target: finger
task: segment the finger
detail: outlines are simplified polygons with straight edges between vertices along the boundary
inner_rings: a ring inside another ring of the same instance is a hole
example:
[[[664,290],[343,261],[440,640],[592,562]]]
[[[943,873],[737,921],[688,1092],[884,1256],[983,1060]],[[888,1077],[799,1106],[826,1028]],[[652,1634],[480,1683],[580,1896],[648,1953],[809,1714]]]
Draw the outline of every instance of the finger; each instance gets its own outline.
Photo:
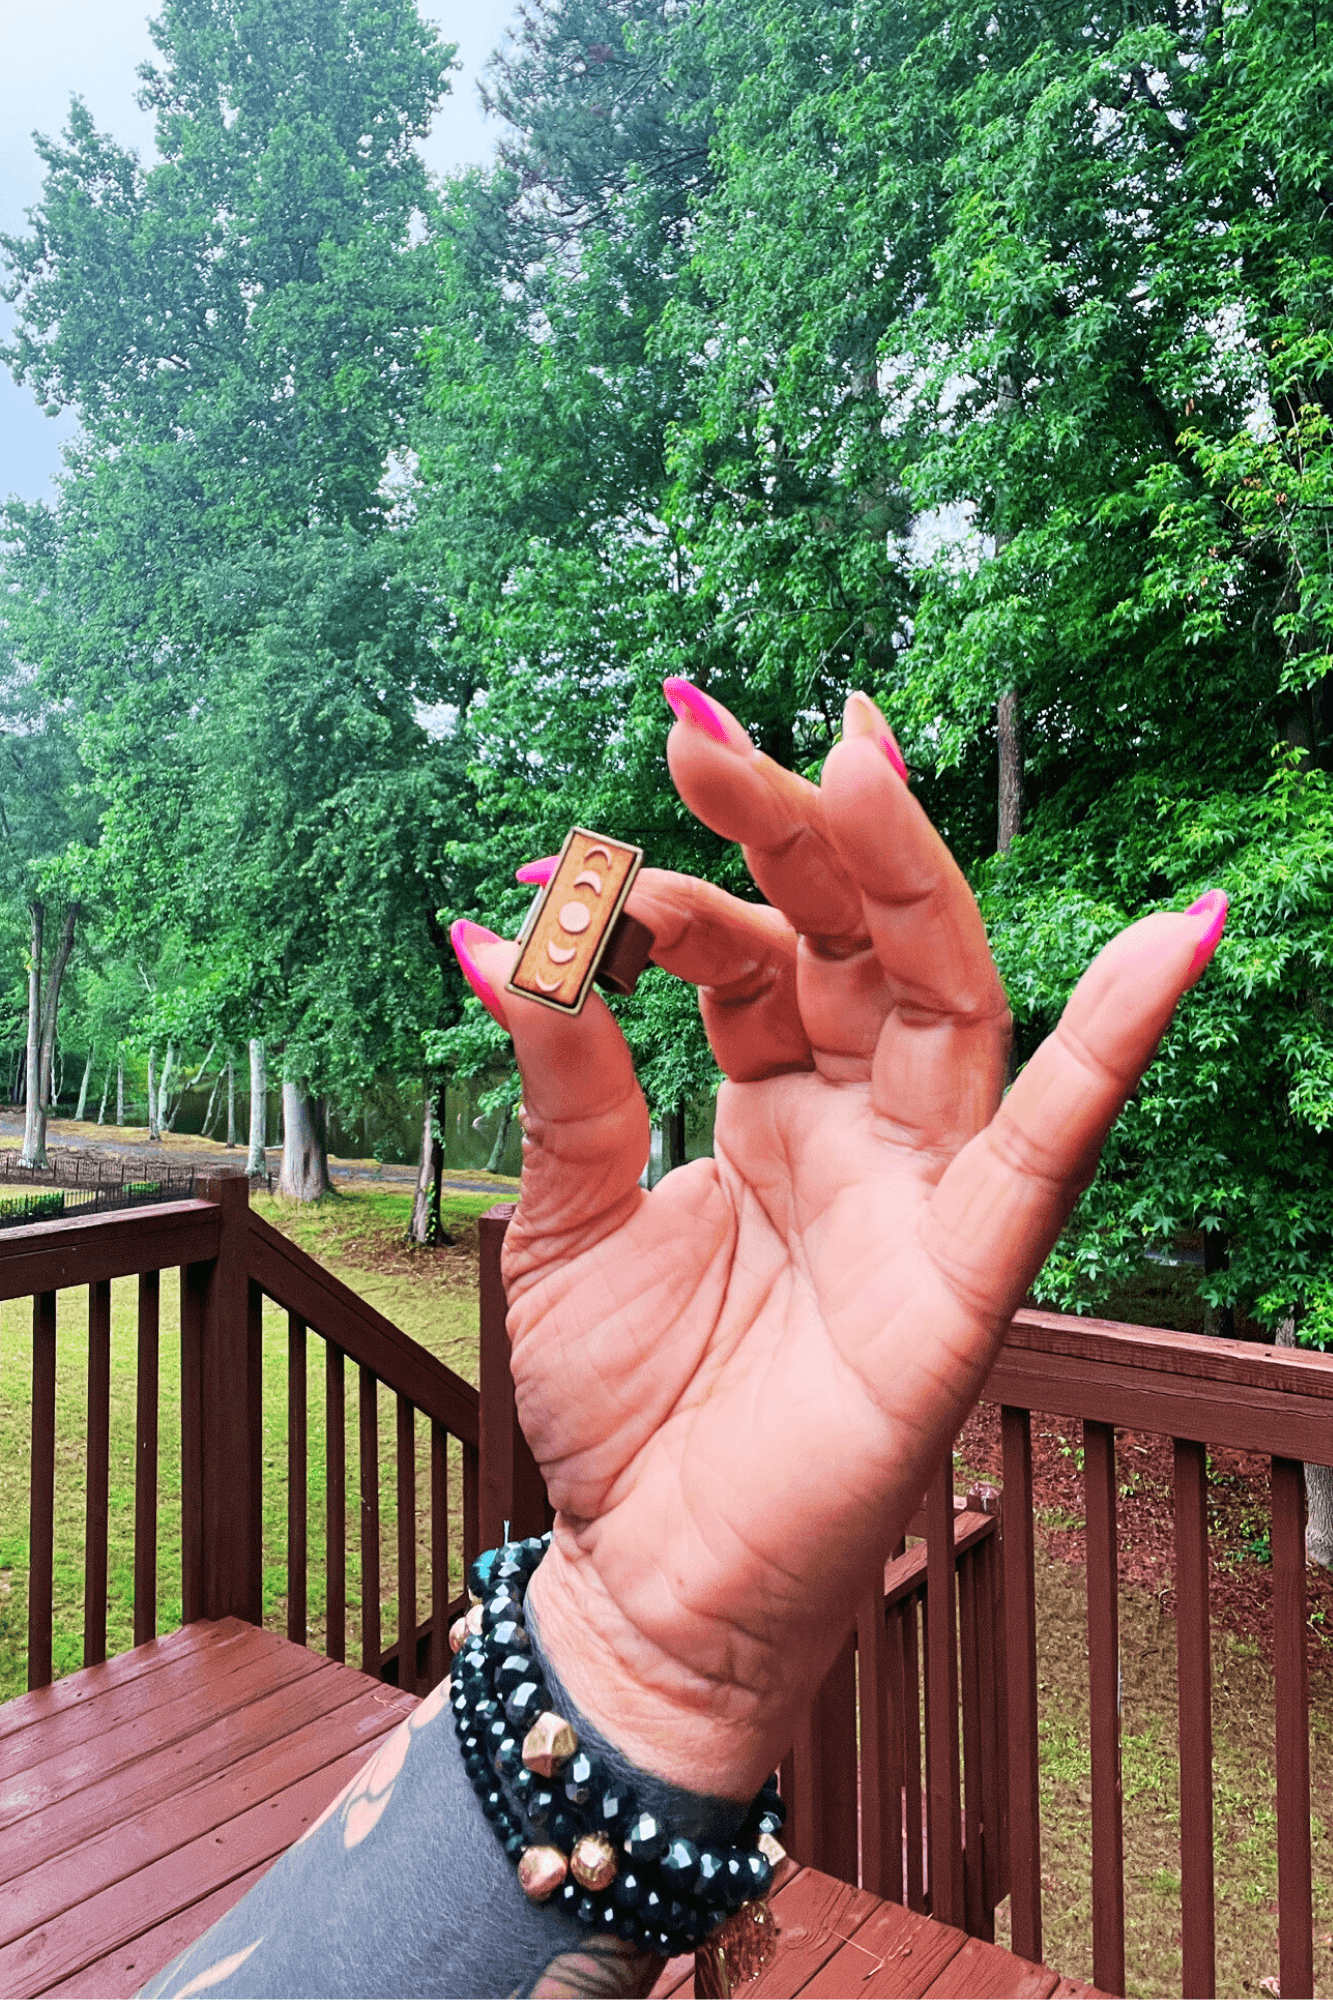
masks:
[[[812,1068],[814,1060],[797,1002],[797,938],[782,914],[763,905],[744,902],[714,885],[673,871],[643,868],[636,877],[627,904],[627,911],[653,931],[652,962],[697,987],[704,1027],[718,1065],[733,1081],[756,1081],[768,1076]],[[547,882],[560,858],[553,855],[516,870],[517,880]]]
[[[1225,919],[1225,897],[1215,891],[1184,915],[1160,913],[1141,920],[1108,945],[1078,983],[1057,1028],[1023,1070],[990,1124],[961,1153],[941,1179],[927,1213],[923,1239],[940,1273],[974,1320],[992,1331],[1003,1328],[1029,1289],[1077,1198],[1092,1178],[1106,1134],[1151,1060],[1181,995],[1196,980],[1215,946]]]
[[[461,967],[475,991],[511,1034],[523,1087],[523,1168],[519,1226],[505,1263],[520,1284],[533,1264],[534,1238],[542,1247],[537,1262],[576,1255],[618,1227],[643,1197],[638,1182],[649,1153],[649,1118],[624,1038],[604,1002],[593,993],[578,1016],[568,1016],[504,989],[518,955],[518,946],[471,925],[455,926],[454,945]]]

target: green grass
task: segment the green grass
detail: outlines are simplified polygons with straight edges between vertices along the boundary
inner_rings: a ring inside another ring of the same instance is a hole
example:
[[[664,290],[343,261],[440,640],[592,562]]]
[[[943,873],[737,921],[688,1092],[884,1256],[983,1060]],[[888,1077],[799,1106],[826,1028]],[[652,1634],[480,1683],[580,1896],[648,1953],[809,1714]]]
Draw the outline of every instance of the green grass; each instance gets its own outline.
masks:
[[[471,1382],[476,1380],[477,1335],[474,1267],[464,1238],[497,1195],[458,1195],[445,1202],[446,1226],[461,1239],[455,1251],[418,1252],[405,1245],[411,1192],[368,1185],[304,1210],[257,1196],[254,1206],[399,1326]],[[0,1700],[26,1686],[28,1523],[30,1471],[31,1303],[22,1299],[0,1306],[0,1427],[10,1446],[0,1459]],[[86,1291],[72,1290],[58,1295],[53,1663],[57,1676],[82,1665],[87,1329]],[[133,1644],[134,1431],[137,1359],[137,1280],[113,1283],[107,1650],[115,1652]],[[265,1624],[285,1630],[287,1579],[287,1316],[266,1301],[263,1328],[263,1523]],[[176,1272],[165,1272],[161,1292],[158,1509],[158,1629],[171,1630],[181,1618],[179,1285]],[[308,1603],[311,1644],[322,1647],[324,1635],[325,1345],[312,1332],[307,1343],[308,1471]],[[380,1390],[381,1622],[386,1645],[396,1636],[395,1399]],[[347,1368],[345,1430],[348,1446],[348,1656],[359,1659],[359,1505],[357,1497],[358,1382],[356,1368]],[[425,1423],[417,1419],[418,1617],[430,1603],[429,1442]],[[451,1592],[461,1586],[461,1508],[451,1505]],[[459,1450],[451,1452],[451,1492],[458,1493]]]

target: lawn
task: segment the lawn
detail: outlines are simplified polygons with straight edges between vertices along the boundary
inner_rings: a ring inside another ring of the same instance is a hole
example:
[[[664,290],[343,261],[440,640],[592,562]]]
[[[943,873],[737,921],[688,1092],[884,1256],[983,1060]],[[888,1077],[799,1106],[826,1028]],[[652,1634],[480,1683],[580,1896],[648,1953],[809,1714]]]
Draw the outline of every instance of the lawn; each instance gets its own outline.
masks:
[[[416,1250],[406,1244],[411,1192],[363,1184],[307,1210],[256,1195],[253,1206],[469,1382],[477,1379],[475,1219],[506,1192],[447,1195],[443,1212],[455,1246],[437,1251]],[[23,1298],[0,1306],[0,1431],[8,1447],[0,1458],[0,1701],[26,1686],[31,1303]],[[53,1663],[57,1676],[81,1666],[87,1373],[86,1293],[59,1293]],[[133,1643],[134,1428],[137,1362],[137,1281],[131,1277],[112,1285],[112,1356],[108,1610],[108,1650],[120,1651]],[[263,1328],[263,1520],[265,1624],[286,1629],[287,1316],[266,1301]],[[158,1628],[168,1631],[180,1620],[179,1289],[176,1272],[163,1275],[161,1300],[159,1457]],[[323,1342],[312,1335],[307,1342],[309,1609],[311,1644],[323,1645],[325,1406]],[[395,1410],[391,1396],[380,1393],[382,1622],[386,1643],[396,1635]],[[355,1462],[358,1384],[355,1368],[347,1370],[348,1510],[348,1656],[359,1662],[359,1554]],[[428,1429],[418,1419],[418,1616],[430,1602]],[[461,1510],[452,1507],[451,1591],[461,1587]],[[451,1491],[458,1492],[458,1452],[451,1453]]]

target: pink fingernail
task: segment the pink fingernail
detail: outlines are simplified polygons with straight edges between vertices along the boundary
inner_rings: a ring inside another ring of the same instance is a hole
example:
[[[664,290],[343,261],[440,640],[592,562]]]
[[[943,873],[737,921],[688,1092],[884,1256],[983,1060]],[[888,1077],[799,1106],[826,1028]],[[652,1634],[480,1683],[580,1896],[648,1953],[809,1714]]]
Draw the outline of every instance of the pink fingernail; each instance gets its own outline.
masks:
[[[550,880],[556,869],[560,858],[558,854],[527,862],[514,872],[516,881],[524,884],[543,885]]]
[[[908,779],[908,771],[898,744],[892,733],[886,730],[884,734],[877,737],[878,745],[899,777],[906,783]]]
[[[473,957],[473,952],[477,945],[499,941],[497,934],[469,920],[459,918],[450,928],[450,940],[463,975],[475,994],[499,1025],[507,1029],[507,1022],[493,988],[478,968]]]
[[[1228,911],[1228,898],[1225,891],[1213,888],[1199,898],[1186,910],[1188,915],[1208,915],[1209,920],[1197,943],[1190,969],[1191,980],[1198,975],[1211,960],[1226,923]]]
[[[676,718],[694,722],[716,741],[727,744],[730,740],[721,711],[701,690],[682,678],[670,677],[663,682],[663,693]]]

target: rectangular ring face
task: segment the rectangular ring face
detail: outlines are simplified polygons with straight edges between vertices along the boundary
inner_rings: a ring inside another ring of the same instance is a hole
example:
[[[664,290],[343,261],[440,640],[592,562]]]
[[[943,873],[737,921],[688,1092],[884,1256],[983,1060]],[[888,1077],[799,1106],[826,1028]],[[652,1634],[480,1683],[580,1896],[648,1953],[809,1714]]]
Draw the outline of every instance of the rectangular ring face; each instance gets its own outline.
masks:
[[[608,938],[623,909],[629,890],[643,860],[642,850],[577,827],[566,837],[555,873],[531,911],[519,936],[523,947],[506,990],[573,1016],[583,1008]]]

